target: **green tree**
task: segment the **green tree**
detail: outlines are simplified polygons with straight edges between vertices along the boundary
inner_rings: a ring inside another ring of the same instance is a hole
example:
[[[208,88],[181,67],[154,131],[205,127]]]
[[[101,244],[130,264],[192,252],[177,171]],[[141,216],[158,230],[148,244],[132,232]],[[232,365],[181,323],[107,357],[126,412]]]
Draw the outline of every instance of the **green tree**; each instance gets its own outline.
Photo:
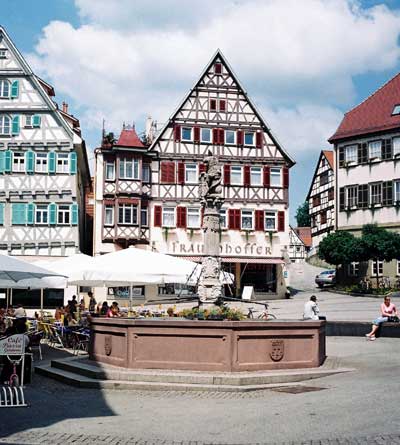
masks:
[[[320,242],[318,250],[318,256],[328,263],[336,266],[348,264],[354,261],[359,261],[365,251],[363,251],[360,239],[355,237],[349,231],[337,231],[328,235]]]
[[[311,225],[311,218],[309,212],[309,205],[308,201],[306,201],[298,207],[296,213],[295,217],[297,222],[297,226],[300,227],[310,227]]]

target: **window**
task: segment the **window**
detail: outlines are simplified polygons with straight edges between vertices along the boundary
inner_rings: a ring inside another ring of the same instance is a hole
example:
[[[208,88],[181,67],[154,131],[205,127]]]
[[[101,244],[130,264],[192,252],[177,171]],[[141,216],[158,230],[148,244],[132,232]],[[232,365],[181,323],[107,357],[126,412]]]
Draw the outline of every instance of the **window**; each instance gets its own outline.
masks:
[[[36,153],[35,167],[35,171],[38,173],[47,173],[48,169],[48,158],[47,153]]]
[[[357,186],[351,186],[347,188],[347,206],[349,207],[353,207],[357,205]]]
[[[9,135],[11,130],[11,120],[9,116],[3,116],[0,116],[0,135]]]
[[[328,192],[328,198],[329,202],[330,200],[334,200],[335,196],[334,195],[334,189],[330,189]]]
[[[114,224],[114,206],[110,205],[106,205],[105,208],[105,216],[104,225],[107,226],[113,226]]]
[[[139,160],[135,158],[134,159],[130,158],[121,158],[119,161],[119,178],[122,179],[139,179]]]
[[[195,164],[185,164],[185,183],[198,183],[197,165]]]
[[[382,200],[382,185],[381,183],[377,183],[375,184],[371,184],[370,187],[370,204],[374,205],[381,204]]]
[[[216,111],[216,99],[210,99],[210,111]]]
[[[106,161],[105,170],[105,179],[108,180],[115,180],[115,163],[112,161]]]
[[[15,172],[25,172],[25,154],[23,153],[13,153],[13,164],[12,171]]]
[[[381,157],[381,147],[382,143],[383,142],[379,141],[368,142],[369,155],[369,159],[380,159]]]
[[[325,172],[323,172],[320,176],[320,186],[324,186],[324,185],[328,184],[329,178],[329,172],[327,171]]]
[[[172,207],[163,207],[162,210],[162,226],[165,227],[174,227],[175,225],[175,209]]]
[[[119,208],[118,221],[119,224],[133,225],[137,225],[138,224],[137,215],[137,206],[133,204],[119,204]]]
[[[275,230],[276,228],[276,212],[265,212],[265,230]]]
[[[214,73],[217,74],[221,74],[222,72],[222,64],[220,63],[215,63],[214,68]]]
[[[226,210],[227,209],[220,209],[220,224],[222,229],[226,229],[227,227]]]
[[[7,58],[6,53],[7,49],[3,48],[1,48],[0,51],[0,59],[4,59]]]
[[[315,207],[319,206],[321,204],[321,200],[319,194],[318,196],[314,196],[312,199],[312,206]]]
[[[224,100],[219,100],[219,111],[221,112],[225,112],[226,110],[226,101]]]
[[[395,137],[397,138],[393,138],[392,142],[393,148],[393,156],[396,157],[400,155],[400,137]]]
[[[145,226],[144,227],[148,226],[148,208],[146,207],[142,208],[141,209],[141,226]]]
[[[8,80],[0,80],[0,98],[9,98],[10,94],[10,84]]]
[[[57,153],[57,170],[56,168],[57,173],[69,173],[69,154],[67,153]]]
[[[358,149],[357,145],[352,145],[345,147],[345,161],[348,163],[357,163],[357,149]]]
[[[261,186],[262,184],[262,171],[261,167],[251,167],[251,185],[254,186]]]
[[[241,213],[241,228],[245,230],[251,230],[254,228],[253,219],[254,214],[252,210],[242,210]]]
[[[199,228],[200,226],[200,208],[187,208],[187,228]]]
[[[49,224],[48,223],[48,205],[44,204],[45,205],[36,205],[35,218],[35,223],[39,225]]]
[[[400,202],[400,181],[395,181],[394,186],[394,198],[395,202]]]
[[[229,145],[234,145],[235,143],[235,139],[236,133],[235,131],[227,130],[225,132],[225,143]]]
[[[279,168],[271,168],[270,171],[270,183],[271,187],[280,187],[281,185],[281,169]]]
[[[231,184],[234,185],[241,185],[243,184],[242,171],[242,167],[240,166],[231,166]]]
[[[383,275],[383,262],[382,260],[378,260],[378,261],[373,260],[372,263],[372,271],[371,275],[374,276],[379,275]]]
[[[33,115],[26,115],[25,118],[25,127],[32,127],[33,125],[32,121]]]
[[[400,262],[398,259],[397,262],[397,275],[400,275]]]
[[[142,181],[148,183],[150,182],[150,174],[151,170],[150,169],[150,165],[148,164],[143,164],[142,173]]]
[[[398,104],[394,106],[392,113],[392,115],[399,115],[400,113],[400,105]]]
[[[69,225],[70,223],[70,206],[68,205],[59,205],[58,208],[58,216],[57,218],[58,224],[63,225]]]
[[[211,130],[207,128],[202,128],[201,131],[201,142],[207,142],[207,143],[211,142]]]
[[[324,211],[322,213],[321,211],[320,218],[320,223],[322,224],[326,224],[327,220],[327,213],[328,212]]]
[[[254,146],[254,133],[252,132],[244,132],[244,145],[247,145]]]
[[[184,141],[192,141],[192,128],[188,127],[182,127],[181,140]]]
[[[348,265],[348,275],[351,276],[358,276],[359,272],[359,262],[353,262]]]

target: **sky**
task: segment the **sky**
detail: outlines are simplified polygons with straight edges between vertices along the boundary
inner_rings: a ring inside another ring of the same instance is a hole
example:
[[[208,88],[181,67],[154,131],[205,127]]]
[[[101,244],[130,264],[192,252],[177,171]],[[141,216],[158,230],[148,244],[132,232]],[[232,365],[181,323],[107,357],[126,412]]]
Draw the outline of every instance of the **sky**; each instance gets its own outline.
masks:
[[[278,140],[297,162],[291,170],[290,207],[292,225],[297,207],[305,200],[320,150],[332,148],[327,140],[334,132],[346,112],[363,100],[400,71],[400,0],[217,0],[0,0],[1,8],[0,21],[36,73],[54,86],[58,103],[68,102],[70,112],[78,117],[89,149],[89,158],[93,163],[93,149],[99,145],[104,118],[106,130],[119,134],[123,123],[135,123],[138,132],[143,131],[145,119],[149,116],[161,123],[165,122],[197,79],[216,49],[220,48]]]

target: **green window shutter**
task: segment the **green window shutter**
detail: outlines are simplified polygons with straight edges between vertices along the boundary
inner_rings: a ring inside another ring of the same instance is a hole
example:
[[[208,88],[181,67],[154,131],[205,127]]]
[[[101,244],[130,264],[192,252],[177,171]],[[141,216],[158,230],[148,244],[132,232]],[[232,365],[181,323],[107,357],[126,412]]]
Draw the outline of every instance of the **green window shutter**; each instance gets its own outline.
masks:
[[[34,173],[35,154],[33,151],[27,151],[25,155],[25,160],[26,172],[29,173]]]
[[[55,225],[57,222],[57,205],[54,203],[50,203],[48,208],[49,214],[49,221],[50,225]]]
[[[27,206],[27,224],[34,224],[35,220],[35,204],[33,203],[29,203]]]
[[[5,169],[5,151],[0,151],[0,174],[4,173]]]
[[[71,206],[71,221],[72,225],[78,225],[78,205],[75,203],[74,202]]]
[[[19,94],[19,82],[20,81],[16,80],[12,82],[11,91],[11,98],[18,98]]]
[[[4,203],[0,203],[0,225],[4,225],[4,209],[5,205]]]
[[[51,173],[55,173],[56,169],[56,153],[54,152],[49,152],[48,155],[48,172]]]
[[[70,173],[72,174],[76,174],[77,172],[77,156],[75,152],[71,152],[70,155]]]
[[[4,152],[4,172],[11,172],[12,166],[12,151],[10,150],[8,150]]]
[[[40,128],[41,124],[41,116],[39,115],[33,115],[32,120],[32,126],[35,128]]]
[[[26,224],[26,204],[20,203],[13,203],[12,206],[12,223],[13,225],[17,225]]]
[[[20,116],[18,115],[14,115],[12,119],[12,135],[19,135],[20,129]]]

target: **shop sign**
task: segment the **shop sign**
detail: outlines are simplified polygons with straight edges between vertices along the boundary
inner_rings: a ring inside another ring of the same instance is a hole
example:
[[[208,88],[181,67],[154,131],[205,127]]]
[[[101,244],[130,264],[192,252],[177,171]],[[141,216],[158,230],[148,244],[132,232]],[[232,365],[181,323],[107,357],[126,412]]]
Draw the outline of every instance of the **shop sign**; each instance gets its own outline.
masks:
[[[0,340],[0,355],[20,355],[24,354],[25,346],[25,338],[24,334],[16,334],[18,335],[13,335],[6,338]]]
[[[236,245],[232,243],[221,243],[220,248],[220,254],[224,256],[265,256],[272,255],[271,246],[260,245],[256,243],[245,243],[240,245]],[[191,243],[183,243],[176,241],[170,244],[168,253],[177,254],[187,254],[200,255],[204,254],[204,244],[195,242]]]

